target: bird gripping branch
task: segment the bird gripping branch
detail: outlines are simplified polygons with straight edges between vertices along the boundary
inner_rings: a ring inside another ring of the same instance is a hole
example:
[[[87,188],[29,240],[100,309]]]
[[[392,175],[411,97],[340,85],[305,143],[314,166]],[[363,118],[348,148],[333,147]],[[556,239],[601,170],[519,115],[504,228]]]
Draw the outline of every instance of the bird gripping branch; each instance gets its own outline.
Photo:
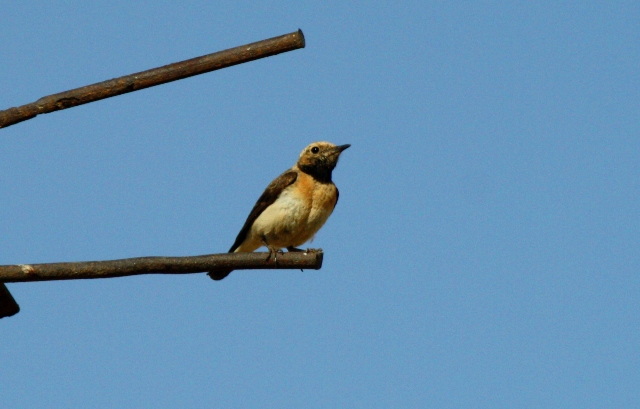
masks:
[[[336,166],[342,152],[351,146],[349,144],[337,146],[328,142],[315,142],[306,147],[301,153],[296,164],[275,179],[269,184],[252,209],[229,252],[252,252],[262,246],[268,247],[270,255],[277,259],[277,252],[284,248],[290,251],[303,251],[297,248],[310,240],[325,223],[333,211],[338,201],[339,192],[332,180],[332,172]],[[233,270],[217,270],[208,273],[213,280],[222,280]]]

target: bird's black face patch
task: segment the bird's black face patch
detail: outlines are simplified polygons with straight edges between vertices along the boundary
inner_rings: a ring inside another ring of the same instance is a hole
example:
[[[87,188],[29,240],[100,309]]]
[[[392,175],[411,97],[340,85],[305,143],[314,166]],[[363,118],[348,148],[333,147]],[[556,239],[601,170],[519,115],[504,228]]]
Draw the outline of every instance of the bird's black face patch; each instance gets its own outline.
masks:
[[[336,166],[341,152],[350,145],[343,145],[339,146],[326,142],[318,142],[307,147],[302,153],[298,162],[298,167],[303,171],[313,176],[320,181],[327,182],[331,182],[331,172]]]

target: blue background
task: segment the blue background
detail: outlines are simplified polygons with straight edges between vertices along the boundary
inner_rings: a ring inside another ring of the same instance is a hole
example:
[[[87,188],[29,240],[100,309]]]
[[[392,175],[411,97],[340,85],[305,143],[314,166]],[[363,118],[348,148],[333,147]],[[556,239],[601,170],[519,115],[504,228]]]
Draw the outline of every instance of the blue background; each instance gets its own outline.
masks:
[[[203,275],[137,277],[105,280],[8,284],[23,311],[0,322],[0,399],[6,408],[413,407],[454,408],[640,408],[640,251],[639,246],[640,152],[640,8],[636,2],[367,2],[80,2],[7,2],[0,15],[0,110],[24,104],[49,94],[302,29],[308,44],[304,49],[32,119],[0,131],[0,264],[111,259],[153,255],[185,256],[227,251],[259,194],[272,179],[293,164],[304,146],[318,140],[352,144],[333,174],[342,196],[334,214],[310,246],[326,250],[321,271],[245,271],[215,283]]]

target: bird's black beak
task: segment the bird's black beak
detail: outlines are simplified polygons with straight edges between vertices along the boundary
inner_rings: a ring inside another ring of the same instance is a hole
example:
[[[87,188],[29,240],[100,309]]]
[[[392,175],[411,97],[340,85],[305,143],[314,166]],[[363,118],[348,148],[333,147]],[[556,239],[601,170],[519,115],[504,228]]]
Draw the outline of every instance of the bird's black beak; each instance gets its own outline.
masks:
[[[336,152],[340,153],[345,150],[351,146],[350,144],[346,144],[344,145],[336,146],[335,149]]]

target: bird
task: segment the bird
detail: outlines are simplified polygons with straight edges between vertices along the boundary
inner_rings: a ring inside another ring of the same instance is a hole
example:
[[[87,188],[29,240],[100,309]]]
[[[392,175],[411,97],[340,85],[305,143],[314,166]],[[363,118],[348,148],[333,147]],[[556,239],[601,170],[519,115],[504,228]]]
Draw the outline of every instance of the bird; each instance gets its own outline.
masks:
[[[303,149],[295,165],[274,179],[266,188],[253,207],[228,253],[241,252],[252,252],[264,245],[274,257],[285,248],[289,251],[304,251],[297,248],[313,238],[332,213],[338,201],[339,191],[332,180],[332,172],[335,168],[342,152],[351,146],[350,144],[338,145],[324,141],[312,143]],[[207,273],[214,280],[221,280],[234,270],[217,270]]]

